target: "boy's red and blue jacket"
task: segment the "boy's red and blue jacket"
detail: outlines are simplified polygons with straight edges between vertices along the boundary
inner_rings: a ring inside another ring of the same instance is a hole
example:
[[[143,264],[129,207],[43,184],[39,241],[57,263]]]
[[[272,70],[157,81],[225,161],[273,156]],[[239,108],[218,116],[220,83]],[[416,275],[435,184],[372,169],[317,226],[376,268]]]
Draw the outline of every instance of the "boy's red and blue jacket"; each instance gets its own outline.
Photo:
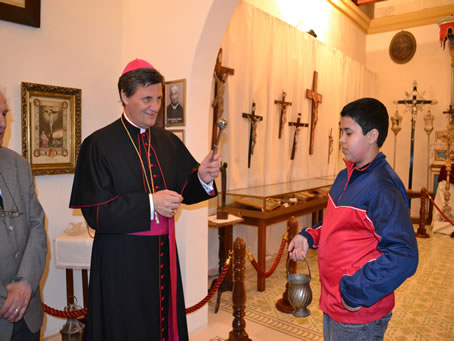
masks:
[[[357,324],[369,323],[383,317],[394,308],[394,290],[402,284],[404,280],[415,273],[418,262],[418,250],[414,231],[409,215],[409,203],[405,188],[402,182],[386,160],[384,154],[380,153],[369,165],[361,169],[355,168],[353,164],[346,161],[347,168],[339,173],[329,193],[329,198],[325,216],[322,222],[310,228],[305,229],[299,233],[306,237],[311,248],[318,248],[318,258],[321,286],[320,308],[334,320],[342,323]],[[352,312],[345,309],[341,300],[341,295],[348,306],[354,307],[362,306],[360,310]]]

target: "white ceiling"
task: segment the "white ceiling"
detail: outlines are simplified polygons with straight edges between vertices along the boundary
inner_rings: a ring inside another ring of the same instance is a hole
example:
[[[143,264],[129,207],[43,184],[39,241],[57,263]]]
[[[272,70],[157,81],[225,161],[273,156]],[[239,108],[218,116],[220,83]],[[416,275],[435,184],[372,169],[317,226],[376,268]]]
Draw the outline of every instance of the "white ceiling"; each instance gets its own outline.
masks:
[[[374,19],[386,17],[408,13],[425,9],[443,6],[450,5],[454,4],[454,0],[387,0],[383,1],[375,2]]]

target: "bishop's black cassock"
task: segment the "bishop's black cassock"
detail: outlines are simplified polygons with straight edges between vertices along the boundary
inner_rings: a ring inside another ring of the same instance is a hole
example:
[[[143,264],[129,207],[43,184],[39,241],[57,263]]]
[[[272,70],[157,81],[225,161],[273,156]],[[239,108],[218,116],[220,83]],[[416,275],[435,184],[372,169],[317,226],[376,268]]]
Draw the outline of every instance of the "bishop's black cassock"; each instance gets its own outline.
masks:
[[[200,183],[197,170],[198,164],[178,137],[162,128],[153,127],[143,134],[123,117],[95,132],[84,140],[79,154],[70,203],[70,208],[80,208],[89,225],[96,230],[92,251],[86,341],[172,340],[168,327],[172,325],[172,316],[169,312],[170,296],[169,235],[143,236],[129,234],[150,230],[150,207],[146,175],[151,186],[147,156],[149,132],[151,137],[149,160],[155,191],[167,189],[181,193],[184,204],[193,204],[210,198]],[[177,261],[176,305],[179,341],[188,340],[184,300],[179,266]],[[146,174],[144,174],[138,155],[127,133],[127,129],[142,158]]]

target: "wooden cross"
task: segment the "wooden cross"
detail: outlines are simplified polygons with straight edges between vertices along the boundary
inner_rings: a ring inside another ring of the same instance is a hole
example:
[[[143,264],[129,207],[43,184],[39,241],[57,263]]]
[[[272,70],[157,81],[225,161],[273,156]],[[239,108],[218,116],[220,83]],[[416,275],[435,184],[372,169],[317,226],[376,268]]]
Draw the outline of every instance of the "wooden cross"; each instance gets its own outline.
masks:
[[[222,48],[220,48],[218,52],[217,59],[214,70],[215,85],[214,94],[214,100],[212,104],[213,108],[213,115],[212,138],[212,147],[216,143],[217,129],[218,129],[217,122],[220,117],[222,117],[224,109],[224,97],[225,85],[228,75],[234,75],[234,69],[222,66]]]
[[[306,97],[312,100],[311,124],[310,133],[310,141],[309,154],[312,155],[314,151],[314,140],[315,128],[318,121],[318,104],[322,102],[322,95],[317,93],[318,77],[318,72],[314,70],[313,79],[313,85],[312,90],[307,88],[306,93]]]
[[[282,94],[282,99],[281,101],[277,100],[274,101],[275,104],[280,104],[281,106],[280,118],[279,131],[278,137],[281,138],[282,130],[284,125],[286,121],[286,112],[287,106],[291,106],[292,104],[292,102],[287,102],[286,103],[285,98],[287,94],[284,91]]]
[[[261,116],[255,115],[255,110],[256,106],[255,102],[253,102],[252,107],[251,114],[247,113],[243,113],[242,116],[243,118],[247,118],[251,124],[249,140],[248,162],[248,168],[250,168],[251,160],[251,156],[253,153],[256,142],[257,134],[256,130],[257,126],[257,122],[261,121],[263,120],[263,116]]]
[[[409,182],[408,189],[412,189],[413,162],[414,148],[415,131],[415,127],[417,112],[422,110],[422,106],[428,104],[435,104],[437,101],[428,100],[424,100],[417,90],[417,83],[415,80],[413,83],[413,89],[411,93],[405,92],[407,99],[405,100],[398,100],[396,104],[403,104],[407,106],[408,110],[412,113],[411,126],[411,134],[410,157]]]
[[[295,131],[293,142],[293,144],[291,156],[291,160],[294,160],[295,153],[296,151],[297,141],[297,137],[299,133],[300,128],[302,127],[306,127],[310,126],[306,123],[302,123],[301,120],[301,113],[298,113],[298,118],[296,122],[289,122],[289,126],[293,126],[296,128]]]

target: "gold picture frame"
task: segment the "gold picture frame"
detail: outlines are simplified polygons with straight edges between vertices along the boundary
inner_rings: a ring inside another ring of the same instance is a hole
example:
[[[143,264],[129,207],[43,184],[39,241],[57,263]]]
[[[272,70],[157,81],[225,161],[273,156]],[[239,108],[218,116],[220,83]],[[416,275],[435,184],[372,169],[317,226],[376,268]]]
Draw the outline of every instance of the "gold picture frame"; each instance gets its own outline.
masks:
[[[185,126],[186,100],[186,79],[181,79],[179,80],[169,81],[165,83],[165,126]],[[172,98],[173,94],[176,94],[175,97]]]
[[[184,139],[184,129],[167,129],[170,131],[178,137],[183,143],[185,142]]]
[[[40,22],[41,0],[0,0],[0,19],[12,22],[30,26],[40,28]]]
[[[29,161],[34,175],[70,174],[74,173],[81,142],[81,89],[22,82],[21,87],[22,129],[22,154]]]

